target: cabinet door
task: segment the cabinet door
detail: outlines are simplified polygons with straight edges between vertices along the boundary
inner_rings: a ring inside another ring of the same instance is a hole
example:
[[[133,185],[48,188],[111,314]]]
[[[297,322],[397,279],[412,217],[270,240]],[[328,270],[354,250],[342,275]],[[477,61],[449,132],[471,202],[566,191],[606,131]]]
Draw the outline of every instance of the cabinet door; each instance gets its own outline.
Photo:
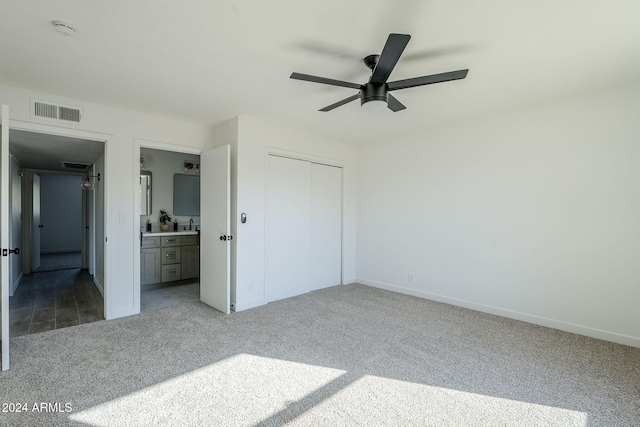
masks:
[[[198,245],[193,245],[189,246],[182,246],[182,279],[189,279],[199,277],[200,269],[200,250]]]
[[[161,282],[161,272],[160,247],[155,249],[145,249],[141,250],[140,260],[141,264],[141,285]]]

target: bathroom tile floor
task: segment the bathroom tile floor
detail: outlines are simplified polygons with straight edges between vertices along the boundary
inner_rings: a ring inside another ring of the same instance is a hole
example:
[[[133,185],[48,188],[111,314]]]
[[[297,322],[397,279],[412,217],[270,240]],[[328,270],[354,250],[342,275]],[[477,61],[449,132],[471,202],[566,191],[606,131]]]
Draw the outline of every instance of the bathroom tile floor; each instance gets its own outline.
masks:
[[[10,299],[10,337],[19,336],[77,325],[96,321],[104,319],[104,300],[94,283],[92,277],[86,269],[69,269],[65,270],[42,272],[35,272],[23,277],[22,281],[15,293]]]
[[[200,300],[200,286],[199,279],[187,280],[145,285],[141,285],[141,312],[169,307],[189,302]]]

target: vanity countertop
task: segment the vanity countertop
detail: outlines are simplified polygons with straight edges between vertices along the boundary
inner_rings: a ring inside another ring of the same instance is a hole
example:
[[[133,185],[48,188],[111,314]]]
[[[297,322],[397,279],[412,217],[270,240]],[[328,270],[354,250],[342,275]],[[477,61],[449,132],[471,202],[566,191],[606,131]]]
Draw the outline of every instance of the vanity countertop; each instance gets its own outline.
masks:
[[[142,233],[143,237],[152,237],[170,235],[194,235],[198,234],[198,231],[194,230],[184,230],[180,231],[176,231],[158,232],[144,232]]]

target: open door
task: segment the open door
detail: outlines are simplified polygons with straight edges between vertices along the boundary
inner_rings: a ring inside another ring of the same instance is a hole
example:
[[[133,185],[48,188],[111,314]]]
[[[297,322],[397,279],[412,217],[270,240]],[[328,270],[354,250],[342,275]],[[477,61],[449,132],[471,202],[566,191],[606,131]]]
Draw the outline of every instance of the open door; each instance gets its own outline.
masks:
[[[206,151],[201,154],[201,219],[200,246],[200,297],[201,301],[226,314],[230,314],[230,242],[232,238],[230,231],[230,145],[225,145],[214,149]]]
[[[0,200],[1,209],[0,222],[0,245],[1,249],[0,264],[0,310],[1,368],[3,372],[9,369],[9,260],[9,218],[10,214],[9,205],[9,187],[10,183],[9,166],[9,107],[6,105],[2,105],[1,129],[0,144]]]

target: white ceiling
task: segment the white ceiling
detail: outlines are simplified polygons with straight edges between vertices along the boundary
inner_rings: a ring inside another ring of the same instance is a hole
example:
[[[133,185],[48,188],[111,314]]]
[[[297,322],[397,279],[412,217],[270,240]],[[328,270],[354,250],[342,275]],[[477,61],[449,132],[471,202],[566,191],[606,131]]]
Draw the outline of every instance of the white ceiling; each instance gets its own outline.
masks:
[[[163,0],[109,1],[83,0],[30,1],[4,0],[0,6],[0,83],[214,125],[240,114],[268,116],[276,121],[345,141],[363,143],[391,138],[437,126],[640,81],[640,3],[636,0],[488,1],[436,0],[326,0],[313,2],[296,0],[177,1]],[[407,111],[372,113],[361,111],[357,100],[326,114],[316,110],[354,94],[355,90],[288,79],[292,71],[361,83],[367,81],[370,72],[360,61],[368,54],[380,52],[390,32],[411,34],[412,38],[389,81],[466,68],[470,69],[467,79],[394,92]],[[56,33],[50,22],[63,19],[78,29],[74,38]]]
[[[60,171],[74,174],[79,170],[62,167],[62,162],[94,164],[104,152],[104,143],[96,141],[16,130],[10,130],[10,150],[22,168],[41,170]]]

